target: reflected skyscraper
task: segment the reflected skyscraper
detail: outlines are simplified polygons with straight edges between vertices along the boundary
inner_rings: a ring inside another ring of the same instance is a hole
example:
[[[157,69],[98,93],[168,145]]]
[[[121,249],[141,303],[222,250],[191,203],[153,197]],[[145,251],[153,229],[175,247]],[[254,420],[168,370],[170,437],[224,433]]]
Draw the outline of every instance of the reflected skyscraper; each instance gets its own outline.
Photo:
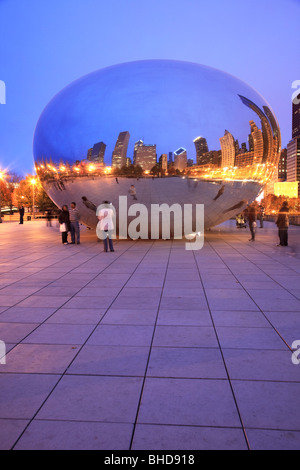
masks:
[[[294,138],[288,143],[287,148],[287,182],[297,182],[298,180],[300,186],[300,138]],[[298,189],[299,191],[299,186]]]
[[[234,167],[235,163],[235,142],[234,138],[231,133],[227,130],[225,130],[225,132],[224,136],[219,139],[220,141],[222,153],[222,162],[221,166],[224,168],[228,167],[226,168]]]
[[[186,149],[181,147],[174,152],[174,168],[180,171],[182,171],[186,169],[187,167],[187,153]]]
[[[251,143],[253,147],[253,164],[261,164],[264,152],[264,142],[262,132],[257,126],[254,121],[250,121],[251,132],[252,140],[251,138]]]
[[[297,170],[297,166],[299,155],[299,150],[300,152],[299,145],[297,139],[293,139],[288,143],[287,148],[287,181],[289,182],[293,182],[297,181],[298,172]]]
[[[297,97],[296,101],[295,99],[292,105],[292,138],[300,138],[300,93]]]
[[[204,137],[198,136],[194,141],[194,142],[196,149],[196,157],[197,165],[202,165],[203,163],[204,165],[203,160],[201,157],[209,151],[207,141]]]
[[[300,197],[300,93],[292,104],[292,140],[288,143],[287,148],[287,182],[298,182],[298,194]]]
[[[159,159],[159,164],[162,171],[167,171],[168,167],[168,155],[166,154],[162,154]]]
[[[283,149],[279,160],[278,169],[278,179],[281,183],[282,182],[286,181],[287,177],[287,149]]]
[[[139,141],[139,146],[138,144],[135,148],[134,159],[134,164],[139,166],[145,171],[151,171],[154,166],[155,166],[157,162],[156,145],[146,145],[141,142],[143,141]]]
[[[125,131],[120,133],[113,152],[112,157],[112,166],[115,168],[121,168],[125,166],[126,166],[127,160],[127,150],[130,137],[129,131]]]
[[[97,163],[104,164],[104,158],[105,154],[106,146],[107,145],[102,142],[95,144],[93,148],[89,149],[87,156],[87,160],[93,162],[93,163]]]
[[[134,146],[133,160],[133,164],[136,165],[136,159],[137,149],[145,144],[144,143],[142,140],[140,140],[136,142]]]
[[[244,104],[255,112],[260,118],[261,122],[261,126],[263,141],[263,155],[261,163],[264,164],[268,163],[270,173],[273,174],[278,164],[279,154],[281,150],[281,137],[279,127],[275,118],[269,107],[263,104],[264,113],[261,108],[252,101],[245,97],[246,96],[239,95],[240,99]],[[266,177],[269,177],[268,172]]]

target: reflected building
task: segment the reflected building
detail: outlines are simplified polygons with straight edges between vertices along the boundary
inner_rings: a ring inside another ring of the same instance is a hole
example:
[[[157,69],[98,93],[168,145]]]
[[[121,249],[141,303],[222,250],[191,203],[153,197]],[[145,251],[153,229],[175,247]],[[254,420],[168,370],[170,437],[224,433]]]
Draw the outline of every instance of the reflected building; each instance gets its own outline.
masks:
[[[167,172],[168,168],[168,155],[166,154],[162,154],[159,159],[159,166],[162,171]]]
[[[89,161],[95,163],[103,164],[104,166],[104,159],[106,147],[106,145],[102,142],[95,144],[94,147],[88,150],[87,159]]]
[[[287,148],[287,182],[297,182],[297,180],[300,184],[300,138],[294,138],[288,143]]]
[[[287,149],[283,149],[281,153],[278,165],[278,181],[281,182],[285,182],[287,178]]]
[[[125,166],[126,166],[127,160],[127,150],[129,142],[130,136],[129,132],[125,131],[120,133],[113,152],[112,157],[112,166],[115,168],[121,168]]]
[[[207,141],[204,137],[198,136],[194,141],[195,146],[196,150],[196,157],[197,165],[202,165],[207,163],[208,162],[204,162],[202,158],[203,155],[208,153],[209,151]]]
[[[221,146],[222,156],[221,166],[224,168],[230,168],[235,166],[235,158],[236,152],[235,141],[233,135],[227,130],[225,130],[225,132],[224,136],[219,139],[220,141]]]
[[[217,151],[213,150],[205,153],[201,155],[201,156],[197,161],[197,165],[201,167],[201,166],[208,165],[213,165],[218,167],[221,166],[221,160],[222,154],[221,149]]]
[[[261,120],[261,124],[264,146],[264,150],[262,162],[264,163],[272,161],[273,164],[278,161],[278,154],[281,150],[281,137],[279,127],[277,123],[276,119],[269,107],[270,106],[263,105],[262,108],[264,109],[265,113],[262,110],[258,105],[244,96],[239,95],[242,102],[248,107],[254,111]]]
[[[300,138],[300,94],[299,94],[292,104],[292,138]]]
[[[136,159],[137,149],[145,144],[144,143],[142,140],[140,140],[136,142],[134,146],[133,159],[133,164],[136,165]]]
[[[146,145],[142,142],[144,141],[140,141],[135,144],[134,153],[134,165],[139,166],[145,171],[151,171],[156,164],[157,162],[156,145]]]
[[[298,182],[298,195],[300,198],[300,93],[292,104],[292,140],[288,143],[287,148],[287,177],[286,181],[291,183]]]
[[[174,166],[175,170],[184,171],[187,167],[187,152],[185,148],[181,147],[174,152]]]
[[[248,137],[248,141],[249,151],[253,151],[254,149],[254,145],[253,138],[252,134],[249,134]],[[242,145],[242,149],[243,147],[245,152],[247,152],[248,151],[246,143],[243,143]]]
[[[264,141],[263,137],[262,132],[257,126],[254,121],[250,121],[251,133],[251,146],[253,149],[253,164],[261,164],[262,162],[263,157],[264,153]]]
[[[253,165],[254,157],[254,151],[250,151],[248,152],[242,152],[237,155],[236,154],[235,163],[235,167],[240,168],[238,169],[248,168],[252,166]]]

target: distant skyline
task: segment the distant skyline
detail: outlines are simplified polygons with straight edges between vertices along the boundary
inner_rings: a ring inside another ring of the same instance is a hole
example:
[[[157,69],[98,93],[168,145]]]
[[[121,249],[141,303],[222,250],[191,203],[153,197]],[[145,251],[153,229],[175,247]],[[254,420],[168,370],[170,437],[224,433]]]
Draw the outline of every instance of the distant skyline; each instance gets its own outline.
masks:
[[[34,171],[32,144],[35,127],[42,110],[54,96],[73,81],[93,71],[116,64],[145,59],[173,59],[197,63],[216,68],[240,78],[258,91],[272,106],[280,125],[282,136],[282,146],[286,147],[292,136],[292,82],[300,79],[300,70],[296,47],[299,31],[300,2],[296,0],[273,1],[269,0],[252,0],[251,4],[234,0],[221,1],[191,0],[163,0],[148,2],[137,0],[113,0],[106,2],[99,0],[51,0],[26,0],[0,0],[0,42],[1,46],[0,81],[4,81],[6,86],[6,104],[0,104],[0,166],[23,175]]]

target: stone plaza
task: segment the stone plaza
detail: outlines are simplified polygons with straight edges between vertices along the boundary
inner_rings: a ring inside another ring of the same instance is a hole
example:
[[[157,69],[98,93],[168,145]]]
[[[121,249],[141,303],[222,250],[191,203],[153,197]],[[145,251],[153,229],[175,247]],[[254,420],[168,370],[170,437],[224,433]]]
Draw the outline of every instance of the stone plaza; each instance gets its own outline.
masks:
[[[275,223],[267,222],[263,229],[258,228],[256,243],[249,242],[249,229],[237,229],[233,220],[206,232],[204,248],[198,251],[185,251],[185,242],[179,240],[115,241],[115,253],[104,253],[102,243],[98,243],[94,232],[82,228],[81,245],[62,246],[58,226],[46,227],[45,221],[30,221],[21,226],[14,222],[0,224],[0,339],[6,350],[0,366],[0,449],[26,449],[178,450],[223,450],[300,449],[300,412],[297,400],[299,393],[300,367],[293,357],[293,343],[300,340],[300,227],[290,227],[290,247],[279,247]]]

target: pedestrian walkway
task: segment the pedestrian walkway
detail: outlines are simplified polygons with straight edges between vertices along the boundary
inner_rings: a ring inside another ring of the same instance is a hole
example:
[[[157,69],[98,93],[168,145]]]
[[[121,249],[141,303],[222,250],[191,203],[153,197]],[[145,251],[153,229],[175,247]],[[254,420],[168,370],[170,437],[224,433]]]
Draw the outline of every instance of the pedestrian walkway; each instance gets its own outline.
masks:
[[[184,241],[121,241],[115,243],[115,253],[104,253],[93,232],[82,230],[82,245],[63,246],[58,228],[45,226],[45,222],[33,221],[20,226],[14,223],[0,225],[0,339],[6,347],[5,364],[0,364],[0,449],[103,449],[107,450],[300,449],[300,414],[298,401],[300,381],[300,366],[292,363],[292,344],[300,338],[300,227],[290,227],[290,247],[277,247],[277,231],[274,224],[267,223],[264,229],[257,229],[257,242],[250,243],[248,230],[236,228],[233,221],[207,232],[204,249],[197,251],[186,251]]]

